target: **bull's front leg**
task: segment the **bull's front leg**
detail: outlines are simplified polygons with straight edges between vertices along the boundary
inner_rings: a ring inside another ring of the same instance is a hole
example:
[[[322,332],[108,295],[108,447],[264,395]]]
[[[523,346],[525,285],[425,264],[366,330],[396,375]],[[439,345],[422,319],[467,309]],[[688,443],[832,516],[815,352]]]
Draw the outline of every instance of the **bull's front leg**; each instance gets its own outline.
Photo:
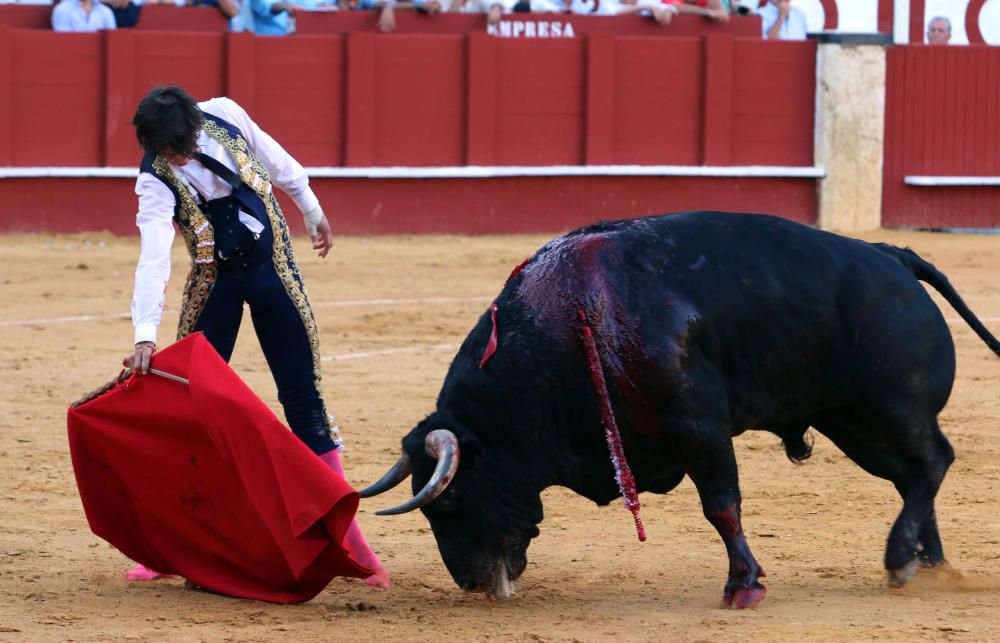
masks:
[[[702,493],[702,501],[705,514],[721,536],[725,544],[729,560],[729,575],[724,591],[723,604],[728,607],[742,608],[753,607],[766,597],[766,588],[759,582],[759,578],[767,575],[752,555],[743,533],[740,516],[740,496],[737,488],[732,495],[715,498],[708,502]]]
[[[758,580],[766,575],[752,554],[747,544],[741,524],[741,496],[739,491],[737,466],[730,436],[724,431],[707,430],[703,425],[685,437],[683,448],[685,468],[698,490],[704,514],[716,529],[724,542],[729,560],[729,576],[724,590],[723,603],[726,607],[744,608],[753,607],[766,597],[766,589]]]

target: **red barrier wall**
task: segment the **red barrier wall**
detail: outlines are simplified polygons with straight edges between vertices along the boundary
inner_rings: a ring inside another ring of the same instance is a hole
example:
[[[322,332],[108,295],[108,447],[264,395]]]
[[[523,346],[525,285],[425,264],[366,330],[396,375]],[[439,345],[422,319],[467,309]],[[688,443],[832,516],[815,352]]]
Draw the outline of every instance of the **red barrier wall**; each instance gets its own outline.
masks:
[[[1000,176],[1000,90],[996,79],[1000,78],[1000,48],[977,45],[965,47],[931,47],[920,44],[891,48],[888,53],[883,198],[883,225],[914,227],[997,227],[1000,208],[1000,187],[923,187],[903,184],[905,176],[942,176],[951,177]]]
[[[16,29],[51,29],[51,16],[53,8],[51,5],[34,5],[2,4],[0,8],[0,25],[6,25]]]
[[[598,35],[581,38],[525,40],[497,38],[483,34],[382,36],[366,33],[285,38],[258,38],[244,34],[186,33],[180,48],[176,33],[124,30],[94,34],[61,34],[0,29],[0,48],[12,52],[6,87],[13,109],[0,123],[0,132],[12,132],[9,148],[0,148],[0,166],[133,166],[138,157],[129,120],[139,98],[155,84],[179,83],[200,99],[227,94],[242,104],[306,166],[576,165],[581,164],[812,165],[815,43],[772,43],[724,36],[661,38]]]
[[[137,101],[153,85],[178,82],[200,99],[227,94],[241,104],[306,167],[515,165],[723,165],[812,166],[815,43],[771,43],[729,36],[700,18],[711,34],[686,36],[620,36],[601,33],[570,38],[524,39],[492,37],[483,32],[424,35],[359,33],[267,38],[238,34],[122,30],[97,34],[61,34],[0,28],[0,166],[136,166],[140,156],[129,121]],[[326,202],[338,203],[351,232],[413,231],[408,222],[422,220],[449,221],[451,232],[555,230],[565,221],[693,208],[717,208],[774,212],[809,222],[816,219],[815,180],[762,178],[539,177],[506,179],[314,179]],[[7,230],[49,222],[52,230],[75,229],[83,222],[119,230],[116,220],[108,222],[106,185],[127,183],[119,179],[80,180],[2,179],[0,209]],[[134,197],[127,186],[115,210],[126,210],[130,232]],[[617,187],[626,185],[637,192],[631,197]],[[447,193],[462,201],[436,198]]]

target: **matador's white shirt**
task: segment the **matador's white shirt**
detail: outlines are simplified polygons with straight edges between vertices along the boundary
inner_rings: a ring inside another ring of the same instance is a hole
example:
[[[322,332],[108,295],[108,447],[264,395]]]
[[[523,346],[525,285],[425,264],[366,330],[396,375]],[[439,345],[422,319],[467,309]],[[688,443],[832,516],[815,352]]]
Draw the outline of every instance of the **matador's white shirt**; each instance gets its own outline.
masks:
[[[173,222],[176,200],[172,191],[157,177],[145,172],[139,174],[135,189],[140,201],[136,220],[141,236],[141,252],[135,275],[135,285],[131,310],[136,342],[155,341],[164,303],[166,286],[170,275],[170,253],[175,234]],[[239,128],[253,153],[268,170],[272,184],[286,192],[304,214],[318,207],[318,200],[309,186],[305,169],[271,137],[254,123],[243,108],[230,99],[222,97],[199,103],[199,107],[205,112],[221,118]],[[191,190],[196,201],[222,198],[231,194],[232,187],[194,159],[190,160],[185,166],[169,166]],[[232,158],[219,142],[202,131],[198,139],[198,150],[220,161],[235,172],[236,168]],[[257,224],[252,219],[247,225]]]

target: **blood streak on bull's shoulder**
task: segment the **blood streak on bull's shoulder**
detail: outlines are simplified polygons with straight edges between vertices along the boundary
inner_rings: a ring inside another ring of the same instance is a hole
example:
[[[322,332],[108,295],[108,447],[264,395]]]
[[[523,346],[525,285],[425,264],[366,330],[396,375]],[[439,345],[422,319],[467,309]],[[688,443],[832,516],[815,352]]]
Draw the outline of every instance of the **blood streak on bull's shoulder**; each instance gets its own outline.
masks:
[[[577,311],[581,306],[586,310],[608,372],[617,377],[631,377],[623,356],[642,350],[641,342],[635,333],[634,324],[629,320],[619,294],[609,279],[609,270],[615,270],[624,260],[617,251],[620,240],[614,227],[597,230],[585,229],[554,240],[539,250],[508,282],[509,294],[531,309],[531,318],[543,327],[543,332],[558,339],[576,343]]]
[[[605,370],[609,373],[620,393],[635,387],[638,377],[636,355],[642,353],[641,343],[618,295],[609,283],[608,273],[623,259],[617,253],[618,238],[611,223],[611,229],[599,231],[584,231],[554,240],[542,248],[534,257],[517,267],[508,280],[508,287],[513,285],[522,302],[532,307],[537,319],[544,319],[546,332],[566,337],[575,336],[573,341],[582,341],[590,376],[598,401],[598,408],[620,493],[633,516],[640,542],[647,538],[641,519],[635,479],[626,457],[605,378]],[[516,276],[521,276],[520,283],[510,284]]]
[[[589,309],[594,306],[592,293],[595,284],[591,283],[591,275],[599,271],[599,250],[610,242],[606,234],[577,233],[558,238],[545,245],[527,261],[516,275],[512,275],[505,290],[510,290],[509,295],[531,309],[531,317],[546,332],[557,336],[561,339],[569,338],[576,323],[576,309],[580,303],[585,303]],[[586,296],[587,302],[579,302],[581,296]]]
[[[602,361],[584,310],[581,307],[578,311],[582,327],[582,339],[587,356],[588,366],[598,399],[602,424],[604,428],[617,483],[626,507],[633,515],[639,541],[646,541],[646,535],[640,514],[640,505],[637,493],[636,482],[625,455],[621,437],[610,399],[603,373]]]

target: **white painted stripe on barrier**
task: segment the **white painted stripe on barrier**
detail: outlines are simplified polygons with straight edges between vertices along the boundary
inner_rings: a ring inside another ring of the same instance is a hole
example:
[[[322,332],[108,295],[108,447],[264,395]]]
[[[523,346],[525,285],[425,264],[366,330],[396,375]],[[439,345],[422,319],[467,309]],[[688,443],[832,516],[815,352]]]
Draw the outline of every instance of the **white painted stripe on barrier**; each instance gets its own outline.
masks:
[[[460,344],[448,343],[387,349],[349,353],[338,355],[325,356],[321,357],[321,361],[326,362],[346,361],[406,353],[410,353],[434,350],[457,350]]]
[[[994,176],[934,176],[913,175],[904,177],[904,183],[908,185],[926,187],[949,187],[972,186],[1000,186],[1000,177]]]
[[[702,177],[770,177],[793,178],[821,178],[825,176],[825,169],[818,167],[783,166],[693,166],[671,165],[587,165],[581,166],[568,165],[564,166],[466,166],[444,167],[365,167],[361,168],[323,167],[305,168],[310,177],[325,178],[481,178],[537,176],[677,176]]]
[[[306,167],[309,178],[378,178],[391,179],[462,178],[488,178],[534,176],[664,176],[705,177],[825,178],[825,169],[814,166],[697,166],[675,165],[585,165],[581,166],[453,166],[431,167]],[[0,179],[35,178],[136,178],[139,170],[131,167],[0,167]]]

